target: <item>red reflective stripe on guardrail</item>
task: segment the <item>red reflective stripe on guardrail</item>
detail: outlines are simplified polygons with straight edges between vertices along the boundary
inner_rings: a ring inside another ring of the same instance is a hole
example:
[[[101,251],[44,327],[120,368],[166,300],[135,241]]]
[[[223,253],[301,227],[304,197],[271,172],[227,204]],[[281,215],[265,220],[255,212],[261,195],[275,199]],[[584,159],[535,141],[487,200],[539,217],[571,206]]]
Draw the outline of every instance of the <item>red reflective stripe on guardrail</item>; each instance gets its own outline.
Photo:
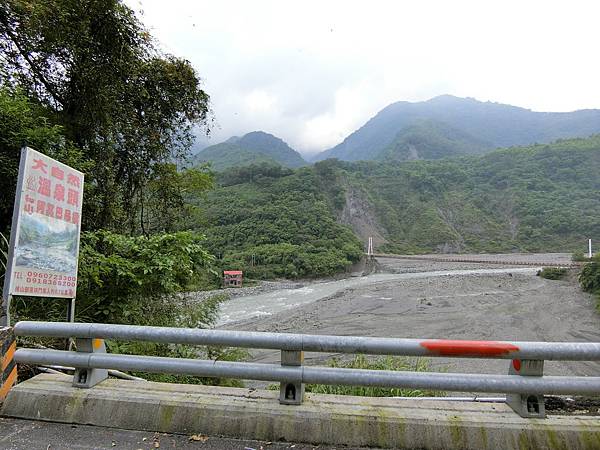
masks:
[[[443,356],[496,356],[503,355],[520,350],[517,346],[507,343],[488,341],[443,340],[428,340],[420,343],[420,345],[436,355]]]

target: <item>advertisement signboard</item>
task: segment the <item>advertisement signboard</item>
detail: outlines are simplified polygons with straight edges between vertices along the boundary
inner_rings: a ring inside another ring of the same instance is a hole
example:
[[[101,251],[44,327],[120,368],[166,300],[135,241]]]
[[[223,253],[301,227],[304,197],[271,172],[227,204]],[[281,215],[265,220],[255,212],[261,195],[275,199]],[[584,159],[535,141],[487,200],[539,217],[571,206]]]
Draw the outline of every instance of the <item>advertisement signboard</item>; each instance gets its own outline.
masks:
[[[8,262],[4,283],[3,298],[6,308],[10,297],[14,295],[48,297],[75,298],[77,283],[77,273],[84,177],[82,173],[69,167],[26,146],[22,150],[13,217]]]

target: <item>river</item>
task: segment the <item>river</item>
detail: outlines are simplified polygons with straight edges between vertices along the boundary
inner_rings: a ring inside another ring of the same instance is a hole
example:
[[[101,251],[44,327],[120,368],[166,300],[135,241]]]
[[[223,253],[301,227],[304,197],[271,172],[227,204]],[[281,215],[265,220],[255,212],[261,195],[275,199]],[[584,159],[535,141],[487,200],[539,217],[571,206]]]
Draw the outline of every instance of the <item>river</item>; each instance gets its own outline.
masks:
[[[525,268],[505,268],[431,271],[412,273],[377,273],[362,277],[356,277],[334,281],[318,282],[297,289],[283,289],[255,295],[237,297],[222,304],[219,318],[217,322],[217,327],[260,317],[267,316],[314,302],[337,293],[346,289],[371,285],[376,283],[436,277],[468,275],[502,274],[511,273],[534,274],[541,268],[527,267]]]

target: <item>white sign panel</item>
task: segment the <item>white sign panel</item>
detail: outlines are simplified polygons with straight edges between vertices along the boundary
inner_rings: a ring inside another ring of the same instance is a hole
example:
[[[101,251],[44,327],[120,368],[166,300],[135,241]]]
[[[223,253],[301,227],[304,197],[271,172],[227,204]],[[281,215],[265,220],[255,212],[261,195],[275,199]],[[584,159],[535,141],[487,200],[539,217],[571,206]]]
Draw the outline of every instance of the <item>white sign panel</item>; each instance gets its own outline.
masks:
[[[81,172],[75,170],[30,148],[24,148],[21,153],[21,159],[13,217],[9,255],[3,298],[13,295],[74,298],[76,293],[79,244],[84,176]]]

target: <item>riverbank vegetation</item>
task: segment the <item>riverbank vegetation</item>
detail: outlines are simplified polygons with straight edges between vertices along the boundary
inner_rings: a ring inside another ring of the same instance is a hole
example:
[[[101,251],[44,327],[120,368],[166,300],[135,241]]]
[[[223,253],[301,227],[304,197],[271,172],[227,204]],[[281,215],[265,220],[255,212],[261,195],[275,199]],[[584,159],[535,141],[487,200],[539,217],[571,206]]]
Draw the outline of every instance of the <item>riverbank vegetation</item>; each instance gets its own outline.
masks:
[[[600,255],[595,255],[590,262],[584,265],[579,276],[580,283],[584,291],[589,292],[596,295],[597,301],[597,308],[600,312]]]
[[[544,267],[542,270],[538,271],[537,275],[543,278],[551,280],[558,280],[562,279],[566,276],[568,272],[568,268],[554,267]]]

